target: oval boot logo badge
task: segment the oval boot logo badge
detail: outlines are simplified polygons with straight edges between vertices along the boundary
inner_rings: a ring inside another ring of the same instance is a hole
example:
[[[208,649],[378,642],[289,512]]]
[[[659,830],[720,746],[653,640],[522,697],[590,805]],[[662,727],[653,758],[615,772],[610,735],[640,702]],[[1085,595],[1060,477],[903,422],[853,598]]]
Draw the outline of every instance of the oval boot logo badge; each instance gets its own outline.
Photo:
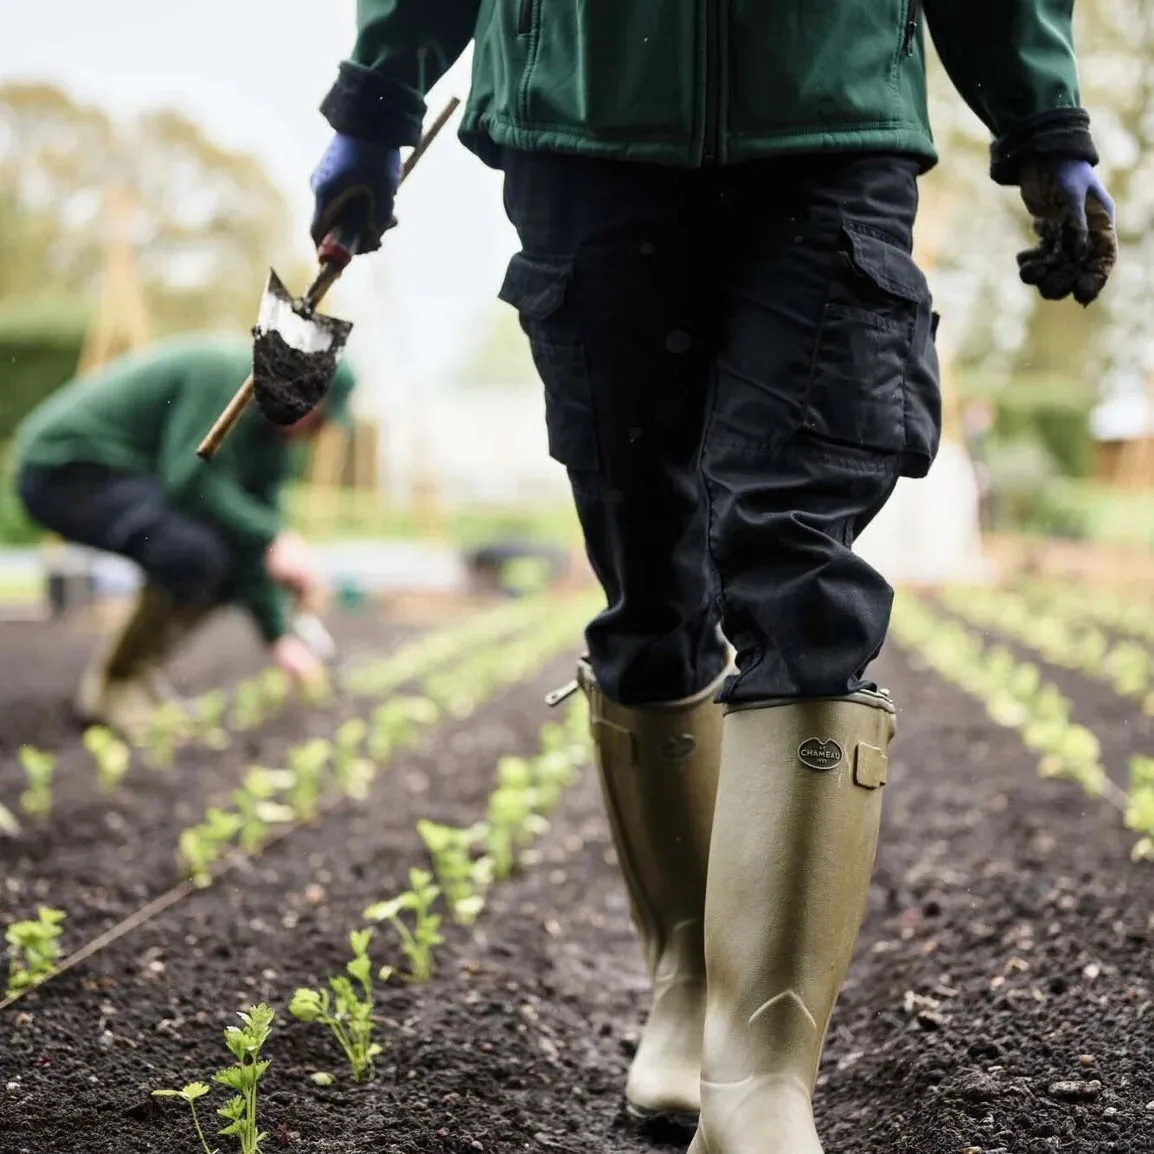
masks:
[[[843,762],[844,753],[840,745],[832,739],[820,740],[812,737],[803,742],[798,749],[798,758],[803,764],[812,769],[820,771],[832,770]]]
[[[662,759],[673,762],[679,762],[684,760],[692,754],[696,747],[696,742],[691,734],[681,734],[666,739],[659,748],[659,754]]]

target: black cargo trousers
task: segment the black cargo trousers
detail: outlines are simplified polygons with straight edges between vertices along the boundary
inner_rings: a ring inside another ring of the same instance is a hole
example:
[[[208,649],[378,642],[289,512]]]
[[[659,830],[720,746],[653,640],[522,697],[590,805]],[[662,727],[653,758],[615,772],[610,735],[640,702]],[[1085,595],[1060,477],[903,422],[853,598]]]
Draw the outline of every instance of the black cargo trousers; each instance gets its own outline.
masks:
[[[889,155],[797,157],[722,168],[688,170],[555,154],[509,151],[505,158],[505,205],[522,241],[499,295],[519,310],[544,387],[549,451],[568,471],[591,562],[608,602],[586,631],[590,659],[603,692],[625,706],[689,697],[719,677],[727,658],[722,632],[737,649],[739,670],[721,694],[729,702],[845,694],[870,685],[863,675],[885,639],[894,591],[852,548],[855,538],[886,503],[900,477],[926,474],[941,434],[935,324],[928,284],[911,257],[918,170],[915,160]]]

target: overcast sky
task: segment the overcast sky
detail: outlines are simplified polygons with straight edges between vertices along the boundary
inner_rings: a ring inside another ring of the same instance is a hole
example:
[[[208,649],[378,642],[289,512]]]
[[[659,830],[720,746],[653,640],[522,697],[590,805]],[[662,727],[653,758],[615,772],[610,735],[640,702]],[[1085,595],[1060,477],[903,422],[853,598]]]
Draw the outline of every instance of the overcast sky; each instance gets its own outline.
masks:
[[[355,0],[202,0],[180,5],[144,0],[60,0],[36,4],[3,0],[0,21],[0,80],[48,80],[122,114],[161,105],[179,108],[204,125],[216,140],[259,154],[297,212],[304,237],[311,203],[307,179],[331,132],[316,109],[354,38]],[[397,206],[403,226],[390,235],[385,252],[365,259],[347,278],[340,311],[358,324],[351,350],[358,363],[368,360],[386,377],[404,377],[409,387],[420,387],[457,356],[472,320],[488,311],[516,239],[501,210],[499,175],[489,172],[446,131],[406,188]],[[463,60],[429,98],[434,113],[450,95],[466,96],[469,61]]]

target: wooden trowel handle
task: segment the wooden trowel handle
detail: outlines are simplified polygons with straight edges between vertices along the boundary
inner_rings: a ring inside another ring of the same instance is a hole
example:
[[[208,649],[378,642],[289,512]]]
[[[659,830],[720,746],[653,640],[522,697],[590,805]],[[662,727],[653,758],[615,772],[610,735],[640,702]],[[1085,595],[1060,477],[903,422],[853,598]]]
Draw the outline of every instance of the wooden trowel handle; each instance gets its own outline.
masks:
[[[206,462],[214,456],[254,395],[254,379],[251,374],[235,395],[198,447],[197,456]],[[459,98],[453,97],[425,133],[403,166],[400,184],[408,177],[431,143],[437,137],[459,105]],[[315,307],[338,277],[347,262],[347,258],[342,262],[330,262],[325,264],[309,292],[310,304]]]
[[[197,456],[203,460],[208,460],[215,456],[223,441],[239,419],[254,394],[254,380],[251,373],[216,421],[197,449]]]

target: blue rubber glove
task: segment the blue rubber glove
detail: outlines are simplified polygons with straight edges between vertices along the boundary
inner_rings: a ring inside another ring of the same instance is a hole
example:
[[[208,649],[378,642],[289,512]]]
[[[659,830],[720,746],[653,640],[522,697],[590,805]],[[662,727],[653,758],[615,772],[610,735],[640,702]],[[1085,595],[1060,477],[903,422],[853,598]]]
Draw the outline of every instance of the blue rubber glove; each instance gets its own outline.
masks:
[[[1084,307],[1096,299],[1107,282],[1117,260],[1114,204],[1094,168],[1083,160],[1064,160],[1033,163],[1024,168],[1019,187],[1040,241],[1035,248],[1017,254],[1022,282],[1037,287],[1044,300],[1059,300],[1071,295]]]
[[[383,233],[396,224],[393,212],[395,195],[401,179],[402,165],[399,150],[339,133],[334,136],[313,173],[310,183],[315,196],[315,208],[310,232],[322,258],[343,265],[357,253],[379,249]]]

